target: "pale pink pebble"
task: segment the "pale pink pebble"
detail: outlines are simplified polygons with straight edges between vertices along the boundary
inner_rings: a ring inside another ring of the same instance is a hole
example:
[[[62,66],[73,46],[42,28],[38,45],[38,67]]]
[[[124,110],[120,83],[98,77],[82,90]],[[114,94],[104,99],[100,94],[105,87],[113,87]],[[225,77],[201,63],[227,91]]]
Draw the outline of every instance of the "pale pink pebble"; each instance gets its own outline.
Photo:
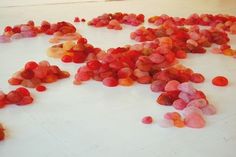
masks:
[[[34,32],[32,31],[27,31],[25,32],[21,32],[22,36],[25,37],[34,37],[38,35]]]
[[[172,105],[175,109],[179,110],[183,110],[187,105],[187,103],[182,99],[178,99],[174,101]]]
[[[178,96],[179,98],[183,100],[187,103],[190,101],[191,101],[191,96],[190,98],[191,94],[190,96],[189,94],[184,92],[180,92]]]
[[[184,108],[183,112],[182,112],[184,116],[186,116],[190,114],[195,113],[202,115],[203,114],[202,110],[196,107],[192,106]]]
[[[11,39],[19,39],[23,38],[23,35],[20,33],[15,33],[17,34],[13,34],[11,37]]]
[[[190,38],[194,40],[195,41],[199,40],[200,39],[200,35],[198,33],[194,32],[190,32],[189,34]]]
[[[194,46],[195,47],[199,46],[198,45],[198,44],[195,40],[191,39],[189,39],[185,42],[187,43]]]
[[[187,106],[192,106],[196,107],[200,109],[206,106],[207,106],[207,101],[205,99],[201,98],[199,99],[191,100],[188,104]]]
[[[215,47],[211,49],[211,52],[215,54],[221,54],[222,52],[223,51],[219,48],[217,48]]]
[[[216,110],[215,106],[214,106],[210,104],[211,105],[208,105],[202,108],[201,109],[204,115],[212,115],[216,114]]]
[[[26,32],[31,30],[31,27],[24,25],[20,27],[21,31],[22,32]]]
[[[205,126],[205,122],[204,118],[199,114],[197,113],[194,113],[186,115],[185,119],[184,120],[186,126],[192,128],[203,128]]]
[[[166,85],[166,81],[161,80],[157,80],[152,82],[150,87],[153,92],[157,92],[164,91],[164,89]]]
[[[2,35],[0,35],[0,43],[7,43],[11,41],[11,40],[8,36]]]
[[[47,61],[45,60],[41,61],[38,63],[39,66],[44,67],[49,67],[50,65],[51,64]]]
[[[164,119],[168,120],[172,120],[172,113],[170,112],[168,112],[164,114]]]
[[[170,81],[166,84],[165,89],[166,92],[173,91],[178,91],[178,87],[180,83],[181,82],[179,82],[175,80],[172,80]]]
[[[161,119],[157,121],[157,123],[160,127],[165,128],[173,127],[174,125],[173,121],[171,120],[165,119]]]
[[[189,94],[192,95],[196,93],[196,90],[190,82],[185,82],[180,84],[179,83],[178,89],[181,91]]]
[[[165,57],[158,53],[154,53],[150,55],[149,58],[152,62],[158,64],[163,62],[164,60],[165,62]]]

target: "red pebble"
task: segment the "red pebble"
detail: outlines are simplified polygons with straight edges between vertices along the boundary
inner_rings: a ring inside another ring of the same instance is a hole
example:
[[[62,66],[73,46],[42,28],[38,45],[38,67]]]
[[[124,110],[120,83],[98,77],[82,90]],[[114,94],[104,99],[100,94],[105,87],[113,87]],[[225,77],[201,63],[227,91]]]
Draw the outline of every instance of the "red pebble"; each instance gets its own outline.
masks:
[[[26,63],[25,66],[25,70],[33,70],[38,67],[38,64],[37,63],[33,61],[30,61]]]
[[[110,87],[114,87],[118,85],[118,80],[113,77],[108,77],[103,79],[103,84],[106,86]]]
[[[226,77],[222,76],[218,76],[214,78],[213,77],[212,83],[213,85],[218,86],[227,86],[228,84],[228,79]]]
[[[80,22],[80,21],[79,17],[75,17],[74,20],[74,22]]]
[[[38,92],[42,92],[46,90],[46,87],[42,85],[40,85],[36,87],[36,89]]]
[[[30,96],[30,92],[25,88],[24,87],[20,87],[16,89],[16,92],[20,93],[22,96]]]
[[[64,55],[61,59],[63,63],[64,62],[67,63],[72,62],[72,57],[68,55]]]
[[[151,124],[153,122],[153,118],[150,116],[145,116],[144,118],[143,116],[142,123],[145,124]]]
[[[195,83],[200,83],[204,82],[205,79],[203,75],[199,73],[193,73],[192,75],[191,73],[190,80],[191,81]]]

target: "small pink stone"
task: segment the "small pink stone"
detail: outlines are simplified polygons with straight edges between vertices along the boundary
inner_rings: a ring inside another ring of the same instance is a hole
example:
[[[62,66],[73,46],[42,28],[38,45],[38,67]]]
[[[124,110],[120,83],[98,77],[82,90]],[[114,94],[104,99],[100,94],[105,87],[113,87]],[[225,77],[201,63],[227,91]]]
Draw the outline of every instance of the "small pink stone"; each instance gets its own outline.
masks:
[[[7,43],[11,41],[9,37],[4,35],[0,35],[0,43]]]
[[[221,54],[222,52],[223,51],[219,48],[212,48],[211,51],[212,53],[217,54]]]
[[[154,53],[150,55],[149,58],[152,62],[157,64],[161,63],[165,61],[165,57],[158,53]]]
[[[142,123],[147,124],[151,124],[153,122],[153,118],[150,116],[146,116],[142,119]]]
[[[215,106],[212,105],[208,105],[202,108],[201,109],[204,115],[212,115],[216,114],[216,110]]]
[[[12,39],[19,39],[23,38],[23,35],[20,33],[16,33],[12,35],[11,38]]]
[[[179,98],[183,100],[187,103],[191,101],[191,95],[187,93],[183,92],[180,92],[178,96]]]
[[[192,95],[196,93],[196,90],[190,82],[185,82],[180,84],[179,83],[178,89],[181,91],[189,94]]]
[[[172,106],[176,109],[179,110],[183,110],[187,105],[187,103],[182,99],[178,99],[174,101]]]
[[[191,107],[186,107],[183,111],[183,115],[186,116],[190,114],[195,113],[202,115],[203,114],[202,110],[193,106],[189,106]]]
[[[165,128],[173,127],[174,125],[173,121],[171,120],[165,119],[161,119],[157,121],[157,123],[160,127]]]
[[[186,126],[192,128],[203,128],[205,125],[205,121],[201,115],[196,113],[194,113],[190,114],[186,115],[186,116],[184,120]]]
[[[196,107],[200,109],[206,106],[207,106],[207,101],[205,99],[201,98],[202,99],[196,99],[189,102],[187,106],[192,106]]]
[[[155,80],[157,81],[153,81],[150,87],[153,92],[157,92],[164,91],[164,89],[166,85],[166,81],[160,80]]]
[[[166,92],[173,91],[177,91],[178,90],[178,86],[181,84],[179,82],[175,80],[172,80],[170,81],[166,84],[165,89]]]

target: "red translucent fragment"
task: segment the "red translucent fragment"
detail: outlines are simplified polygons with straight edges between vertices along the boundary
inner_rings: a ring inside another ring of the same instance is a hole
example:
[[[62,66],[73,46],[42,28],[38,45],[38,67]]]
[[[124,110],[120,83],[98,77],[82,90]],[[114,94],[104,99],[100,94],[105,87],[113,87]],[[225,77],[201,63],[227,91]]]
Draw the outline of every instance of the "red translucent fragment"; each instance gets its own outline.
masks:
[[[103,82],[103,85],[110,87],[114,87],[118,85],[118,80],[113,77],[106,77],[108,78],[104,78],[102,82]]]
[[[36,89],[38,92],[42,92],[46,90],[46,87],[42,85],[38,86],[37,85]]]
[[[228,84],[228,79],[226,77],[222,76],[218,76],[212,79],[212,84],[216,86],[227,86]]]
[[[142,118],[142,123],[145,124],[149,124],[153,123],[153,118],[150,116],[146,116]]]
[[[203,75],[199,73],[193,73],[192,75],[191,73],[190,80],[191,81],[195,83],[200,83],[204,82],[205,79]]]

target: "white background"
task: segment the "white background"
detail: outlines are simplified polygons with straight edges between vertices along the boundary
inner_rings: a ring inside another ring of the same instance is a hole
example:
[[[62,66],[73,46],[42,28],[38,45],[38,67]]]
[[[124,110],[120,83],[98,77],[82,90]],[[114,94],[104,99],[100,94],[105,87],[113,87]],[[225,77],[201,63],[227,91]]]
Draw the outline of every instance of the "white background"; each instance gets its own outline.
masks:
[[[204,91],[208,97],[209,101],[217,107],[218,114],[207,118],[207,126],[202,129],[192,129],[188,128],[178,129],[174,128],[164,129],[155,124],[147,126],[140,123],[141,118],[146,115],[151,115],[158,121],[166,111],[174,111],[173,108],[159,106],[155,101],[159,94],[151,92],[148,85],[140,85],[136,84],[132,87],[122,87],[110,88],[104,87],[100,82],[89,81],[80,86],[76,86],[72,84],[74,74],[79,66],[74,64],[64,64],[60,61],[46,56],[46,50],[52,44],[48,43],[49,36],[40,36],[33,39],[24,39],[7,44],[0,44],[0,89],[6,92],[16,88],[8,85],[7,80],[13,73],[23,67],[24,63],[30,60],[47,60],[51,63],[59,65],[62,69],[70,71],[72,75],[70,79],[59,81],[53,84],[47,85],[48,89],[45,93],[38,94],[35,90],[31,90],[35,98],[35,102],[31,106],[19,107],[12,105],[0,110],[0,121],[7,127],[7,137],[5,141],[0,143],[0,157],[127,157],[182,157],[186,156],[197,157],[223,157],[234,157],[236,152],[235,148],[236,142],[236,112],[235,108],[236,74],[236,61],[232,58],[208,53],[204,55],[190,55],[182,63],[207,77],[205,83],[194,86]],[[148,17],[164,13],[174,16],[181,16],[186,17],[192,13],[226,13],[236,16],[236,6],[234,0],[208,0],[187,0],[170,1],[154,0],[135,0],[131,1],[109,2],[99,2],[30,6],[30,1],[21,2],[25,6],[13,7],[0,7],[0,31],[4,30],[4,26],[24,23],[30,20],[35,20],[38,25],[41,20],[47,20],[54,22],[65,20],[72,22],[75,16],[90,19],[103,13],[120,11],[125,12],[144,13]],[[91,28],[85,24],[76,24],[80,33],[86,37],[91,44],[105,49],[135,43],[129,39],[129,33],[135,30],[135,27],[127,26],[121,31]],[[223,75],[229,78],[230,83],[228,87],[222,88],[211,86],[211,79],[217,75]],[[12,1],[1,1],[1,6],[10,6],[19,5],[20,0],[13,4]],[[236,38],[232,37],[231,43],[235,49]],[[46,1],[51,3],[56,1]]]

